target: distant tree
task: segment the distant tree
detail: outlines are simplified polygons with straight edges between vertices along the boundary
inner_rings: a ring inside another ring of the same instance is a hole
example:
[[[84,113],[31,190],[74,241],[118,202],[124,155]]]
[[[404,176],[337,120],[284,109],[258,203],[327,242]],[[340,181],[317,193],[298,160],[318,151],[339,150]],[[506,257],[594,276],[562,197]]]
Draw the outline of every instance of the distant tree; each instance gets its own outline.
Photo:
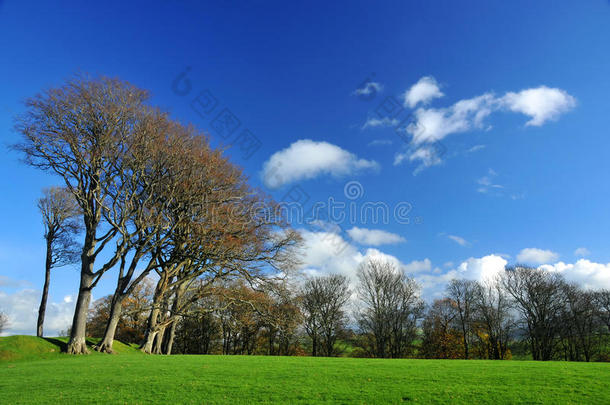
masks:
[[[305,330],[312,341],[312,355],[317,357],[321,348],[323,356],[333,356],[334,348],[339,333],[346,323],[346,312],[345,307],[351,294],[347,277],[335,274],[330,276],[318,277],[307,280],[301,291],[301,312],[303,313]]]
[[[460,325],[460,322],[455,322],[458,315],[455,301],[449,298],[435,300],[427,312],[423,322],[423,329],[422,352],[423,356],[427,358],[449,359],[464,358],[463,338],[460,330],[455,327]]]
[[[72,194],[64,188],[54,187],[43,190],[43,197],[38,200],[38,207],[42,215],[44,230],[44,237],[46,244],[45,277],[41,301],[39,308],[37,324],[37,336],[42,338],[44,320],[46,309],[52,268],[74,263],[79,260],[80,246],[72,239],[81,229],[78,219],[80,212],[79,208]]]
[[[116,328],[116,334],[115,338],[126,343],[140,343],[144,336],[145,326],[148,314],[150,310],[152,294],[154,284],[150,279],[146,279],[137,285],[126,299],[122,301],[122,310]],[[113,303],[113,295],[109,295],[95,301],[90,308],[87,326],[87,335],[91,337],[98,337],[103,336],[108,324]]]
[[[217,316],[214,312],[217,309],[216,298],[209,296],[195,301],[181,317],[177,320],[176,337],[173,352],[185,354],[210,354],[217,350],[221,332],[221,326]]]
[[[468,359],[470,355],[469,350],[470,341],[472,338],[472,323],[474,294],[476,290],[476,282],[469,280],[462,280],[452,279],[447,287],[446,292],[447,296],[451,299],[454,305],[453,307],[457,314],[457,319],[455,320],[459,323],[463,344],[464,358]]]
[[[350,297],[350,291],[347,277],[340,275],[332,275],[321,277],[316,277],[306,281],[301,291],[302,299],[301,309],[304,317],[304,327],[312,342],[312,356],[318,356],[320,347],[324,356],[332,356],[334,352],[334,346],[338,335],[346,322],[346,312],[345,307]]]
[[[417,322],[423,314],[424,304],[419,295],[419,287],[416,282],[390,262],[377,259],[371,259],[362,263],[358,269],[359,284],[357,291],[362,307],[356,315],[360,328],[364,334],[370,337],[369,349],[375,357],[388,357],[395,358],[404,357],[412,347],[412,343],[417,335]]]
[[[515,327],[515,323],[511,313],[511,303],[507,294],[501,287],[498,280],[489,280],[482,283],[476,283],[473,295],[473,321],[474,329],[482,346],[484,357],[491,359],[506,359],[509,353],[508,344],[513,336]]]
[[[559,340],[559,333],[562,326],[561,318],[564,306],[563,279],[559,274],[545,271],[540,269],[522,266],[508,267],[501,278],[502,287],[512,299],[513,304],[520,314],[525,333],[529,341],[533,360],[552,360]]]
[[[582,290],[578,285],[565,283],[563,289],[565,304],[562,322],[563,327],[560,332],[562,339],[562,343],[566,349],[565,356],[566,360],[581,360],[590,361],[600,348],[599,345],[599,332],[601,324],[597,315],[597,310],[594,292]]]
[[[602,289],[593,293],[593,298],[596,308],[596,314],[600,322],[607,327],[606,333],[610,333],[610,290],[606,289]]]
[[[269,349],[268,354],[273,355],[295,355],[299,344],[298,340],[297,331],[302,322],[302,318],[298,303],[298,298],[293,290],[283,283],[279,283],[272,290],[267,292],[271,298],[271,306],[264,316],[265,321],[263,325],[267,330],[269,339],[268,344]]]

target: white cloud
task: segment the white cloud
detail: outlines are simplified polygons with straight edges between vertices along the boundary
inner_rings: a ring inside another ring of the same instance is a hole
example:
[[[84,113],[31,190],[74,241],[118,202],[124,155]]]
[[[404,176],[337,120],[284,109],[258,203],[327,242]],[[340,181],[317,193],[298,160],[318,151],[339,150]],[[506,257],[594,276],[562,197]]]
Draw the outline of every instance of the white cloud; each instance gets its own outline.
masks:
[[[469,244],[470,243],[463,238],[455,235],[447,235],[447,237],[451,240],[455,242],[461,246],[468,246]]]
[[[576,256],[580,256],[582,257],[589,256],[591,252],[587,248],[583,247],[578,247],[580,248],[575,249],[574,254]]]
[[[371,94],[375,92],[379,92],[383,90],[383,86],[381,83],[375,82],[366,82],[363,87],[356,89],[353,93],[353,95],[362,96],[366,96]]]
[[[497,184],[494,182],[494,178],[497,177],[497,173],[493,169],[489,168],[487,175],[477,179],[478,189],[477,187],[477,192],[485,194],[492,190],[496,190],[504,189],[504,185]]]
[[[414,107],[421,102],[423,104],[427,104],[433,99],[442,97],[445,95],[440,91],[440,87],[434,78],[430,76],[423,77],[408,90],[404,94],[404,105],[410,108]]]
[[[391,119],[387,117],[381,118],[381,119],[373,117],[369,117],[365,123],[362,127],[362,129],[371,128],[382,127],[386,127],[397,126],[399,123],[398,119],[395,118]]]
[[[420,162],[413,174],[415,175],[425,168],[441,164],[442,162],[441,156],[439,156],[439,151],[436,145],[424,145],[417,148],[397,153],[394,160],[394,166],[398,165],[407,158],[411,162]]]
[[[486,145],[484,145],[478,144],[480,145],[475,145],[467,150],[466,153],[473,153],[486,148]]]
[[[9,326],[3,333],[4,335],[13,334],[35,334],[38,313],[38,309],[40,302],[41,292],[33,289],[23,289],[11,294],[0,291],[0,308],[7,314],[9,321]],[[61,330],[65,330],[70,326],[72,319],[75,305],[71,296],[67,296],[60,302],[48,301],[44,326],[45,335],[50,336],[57,336]]]
[[[563,90],[556,88],[551,88],[544,86],[536,88],[525,89],[517,93],[513,92],[507,93],[500,101],[504,106],[512,111],[521,113],[530,116],[532,119],[525,124],[529,126],[540,126],[550,120],[556,120],[560,115],[573,109],[576,105],[576,99]]]
[[[354,227],[346,231],[350,238],[358,243],[364,245],[378,246],[386,244],[394,244],[407,241],[402,236],[381,230]]]
[[[431,262],[428,258],[424,258],[426,259],[420,261],[414,260],[411,262],[403,265],[404,270],[409,274],[430,271],[432,270],[432,266]]]
[[[604,264],[592,262],[586,259],[581,259],[573,264],[567,264],[563,262],[559,262],[553,265],[547,264],[538,267],[541,269],[549,271],[555,271],[561,274],[569,281],[575,282],[584,287],[584,288],[595,289],[603,288],[610,289],[610,263]]]
[[[350,175],[362,170],[379,170],[379,165],[376,161],[362,159],[338,146],[325,142],[320,142],[304,139],[295,142],[288,147],[273,154],[264,164],[262,174],[264,184],[270,188],[277,188],[289,183],[305,179],[310,179],[325,174],[337,177]]]
[[[491,93],[487,93],[480,96],[469,99],[461,100],[449,107],[437,109],[433,108],[419,108],[414,112],[415,121],[407,127],[407,132],[413,136],[412,143],[416,145],[443,140],[448,134],[463,132],[476,128],[482,129],[484,119],[491,114],[495,107],[496,100]]]
[[[535,248],[526,248],[521,250],[517,256],[517,261],[522,263],[529,264],[541,264],[556,261],[560,255],[552,251]]]
[[[497,275],[503,272],[507,264],[506,260],[500,256],[492,254],[479,258],[470,258],[463,262],[458,266],[457,271],[453,274],[461,278],[480,281],[492,280]]]

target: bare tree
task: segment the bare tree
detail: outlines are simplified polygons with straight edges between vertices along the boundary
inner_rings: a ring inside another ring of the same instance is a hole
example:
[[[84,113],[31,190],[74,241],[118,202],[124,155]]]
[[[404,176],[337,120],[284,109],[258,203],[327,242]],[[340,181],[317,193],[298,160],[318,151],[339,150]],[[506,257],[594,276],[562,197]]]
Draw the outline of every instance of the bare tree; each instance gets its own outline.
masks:
[[[118,261],[122,252],[123,241],[117,241],[117,249],[102,266],[95,267],[99,254],[117,236],[117,228],[111,224],[102,227],[104,214],[117,213],[108,203],[110,190],[119,195],[122,186],[117,177],[123,170],[122,163],[125,155],[131,148],[129,141],[135,132],[147,128],[140,123],[148,115],[142,113],[143,105],[148,96],[146,92],[120,80],[103,77],[95,79],[75,78],[58,88],[50,89],[27,100],[25,113],[17,118],[16,130],[23,135],[23,141],[13,147],[24,154],[26,163],[38,168],[52,172],[64,179],[67,188],[73,195],[81,209],[84,227],[84,237],[81,256],[80,286],[67,351],[74,354],[87,353],[85,338],[86,323],[92,290],[105,272],[112,268]],[[128,221],[127,216],[121,211],[122,219],[113,222]],[[129,201],[128,197],[118,201]]]
[[[596,314],[601,323],[607,327],[606,333],[610,333],[610,290],[602,289],[603,290],[596,291],[593,295],[594,302],[597,309]]]
[[[322,277],[316,277],[306,281],[301,292],[302,298],[301,310],[304,316],[304,325],[306,332],[312,340],[312,356],[318,356],[320,347],[324,356],[333,356],[334,348],[338,333],[342,329],[346,319],[345,307],[350,297],[349,283],[347,277],[340,275],[330,275]]]
[[[570,360],[580,360],[584,357],[584,361],[590,361],[592,357],[598,349],[599,337],[598,335],[600,323],[596,311],[596,303],[593,292],[582,290],[578,285],[565,283],[563,288],[565,303],[561,333],[562,337],[562,342],[567,348],[566,358]]]
[[[473,322],[484,347],[487,349],[487,358],[492,359],[505,359],[508,352],[508,344],[513,335],[515,324],[514,320],[511,314],[511,304],[508,295],[502,288],[498,280],[488,280],[487,282],[475,284],[473,295]]]
[[[444,298],[435,300],[428,310],[423,323],[423,329],[422,352],[425,358],[453,359],[464,357],[463,340],[459,329],[459,322],[455,322],[458,317],[455,301],[449,298]]]
[[[362,331],[369,336],[371,340],[370,349],[376,357],[390,357],[395,358],[402,357],[407,354],[417,333],[417,321],[422,316],[424,305],[419,296],[419,287],[416,282],[390,262],[375,259],[371,259],[362,263],[358,269],[359,284],[358,289],[358,296],[363,306],[357,314],[358,322]]]
[[[514,305],[520,314],[523,325],[531,347],[532,355],[534,360],[551,360],[556,350],[561,325],[561,317],[564,306],[563,279],[559,274],[549,272],[534,268],[522,266],[508,267],[501,279],[502,286],[512,299]]]
[[[55,187],[43,190],[43,197],[38,200],[38,207],[42,215],[44,230],[44,237],[46,244],[45,275],[41,301],[39,308],[37,324],[37,336],[42,337],[47,302],[52,268],[74,263],[79,259],[80,247],[72,238],[82,229],[76,218],[81,214],[79,208],[71,193],[64,188]]]
[[[471,325],[472,325],[473,306],[474,294],[476,290],[476,282],[469,280],[462,280],[452,279],[446,289],[447,296],[453,301],[455,310],[457,313],[457,321],[458,321],[462,336],[464,352],[464,358],[469,359],[469,344],[472,337]]]

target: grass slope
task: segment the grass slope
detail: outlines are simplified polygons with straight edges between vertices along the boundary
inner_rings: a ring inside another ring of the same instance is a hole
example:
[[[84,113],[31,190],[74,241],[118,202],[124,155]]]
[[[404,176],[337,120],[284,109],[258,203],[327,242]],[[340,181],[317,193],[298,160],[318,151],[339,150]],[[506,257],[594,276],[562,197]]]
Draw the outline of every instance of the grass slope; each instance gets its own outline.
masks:
[[[0,362],[5,361],[12,361],[33,360],[59,358],[67,356],[61,352],[65,350],[68,339],[67,337],[49,338],[38,338],[33,336],[15,335],[14,336],[0,337]],[[135,346],[131,346],[115,341],[112,348],[119,354],[141,354]],[[90,347],[97,343],[100,339],[96,338],[88,338],[87,343]],[[105,356],[105,355],[95,352],[91,349],[93,355]]]
[[[46,359],[25,361],[0,361],[0,403],[204,403],[208,404],[227,403],[235,404],[284,402],[291,403],[398,403],[402,402],[453,403],[610,403],[610,364],[553,362],[503,361],[396,360],[337,358],[228,356],[145,356],[126,346],[122,354],[110,355],[70,356],[53,352]],[[10,345],[4,341],[12,338],[0,338],[0,351]],[[44,340],[39,346],[49,348]]]

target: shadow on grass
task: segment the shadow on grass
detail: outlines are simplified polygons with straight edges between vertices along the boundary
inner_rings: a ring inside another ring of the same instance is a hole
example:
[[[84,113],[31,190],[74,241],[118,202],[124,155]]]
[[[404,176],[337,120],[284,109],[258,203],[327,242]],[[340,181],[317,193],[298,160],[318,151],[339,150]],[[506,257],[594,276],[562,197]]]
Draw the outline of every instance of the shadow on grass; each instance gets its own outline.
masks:
[[[43,339],[52,344],[58,347],[61,353],[66,353],[68,345],[67,341],[70,339],[66,337],[62,338],[44,337]],[[98,338],[89,338],[89,336],[86,340],[86,344],[89,349],[93,350],[95,346],[99,343],[100,339]]]
[[[57,338],[51,338],[47,337],[43,339],[58,347],[60,351],[61,352],[65,352],[67,349],[67,343]]]

